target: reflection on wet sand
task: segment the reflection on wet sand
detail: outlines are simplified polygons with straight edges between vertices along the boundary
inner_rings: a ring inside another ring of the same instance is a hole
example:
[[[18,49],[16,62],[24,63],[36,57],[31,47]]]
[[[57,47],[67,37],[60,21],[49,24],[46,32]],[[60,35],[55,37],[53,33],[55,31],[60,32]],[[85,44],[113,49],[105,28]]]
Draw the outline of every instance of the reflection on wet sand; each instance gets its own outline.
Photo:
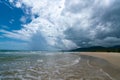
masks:
[[[0,79],[3,80],[120,80],[120,68],[115,66],[111,64],[107,61],[103,59],[98,58],[90,56],[83,55],[76,53],[78,54],[67,53],[69,54],[61,54],[45,55],[34,54],[31,58],[29,55],[22,58],[18,60],[10,61],[9,63],[5,62],[4,65],[0,65],[0,69],[1,68],[5,70],[0,71]],[[7,69],[4,69],[5,68]]]

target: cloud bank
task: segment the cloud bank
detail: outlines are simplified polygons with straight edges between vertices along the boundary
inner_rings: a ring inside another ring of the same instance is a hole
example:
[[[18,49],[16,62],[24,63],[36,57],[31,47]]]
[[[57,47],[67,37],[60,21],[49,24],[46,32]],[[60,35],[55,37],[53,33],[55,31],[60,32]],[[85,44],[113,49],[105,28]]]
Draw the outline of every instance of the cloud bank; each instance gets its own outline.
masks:
[[[120,22],[119,24],[120,18],[120,1],[118,0],[19,0],[13,1],[15,0],[9,0],[10,3],[14,6],[18,8],[20,8],[24,10],[25,14],[29,16],[31,20],[31,22],[27,24],[21,25],[24,27],[20,30],[16,30],[12,32],[8,32],[3,30],[2,31],[4,34],[4,36],[12,38],[21,39],[27,41],[28,41],[28,43],[31,47],[31,49],[36,50],[57,50],[62,49],[66,50],[67,49],[71,49],[80,47],[97,46],[109,46],[120,45]],[[20,20],[24,22],[28,18],[24,17],[23,16]]]

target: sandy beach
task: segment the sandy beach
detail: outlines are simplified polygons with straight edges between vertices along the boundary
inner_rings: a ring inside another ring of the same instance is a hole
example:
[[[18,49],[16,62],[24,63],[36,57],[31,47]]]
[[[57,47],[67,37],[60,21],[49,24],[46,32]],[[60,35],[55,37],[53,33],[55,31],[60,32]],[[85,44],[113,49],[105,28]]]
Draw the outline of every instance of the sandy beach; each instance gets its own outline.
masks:
[[[110,52],[111,53],[107,52],[80,52],[80,54],[85,55],[92,56],[104,59],[111,63],[112,64],[120,67],[120,53],[116,53]]]

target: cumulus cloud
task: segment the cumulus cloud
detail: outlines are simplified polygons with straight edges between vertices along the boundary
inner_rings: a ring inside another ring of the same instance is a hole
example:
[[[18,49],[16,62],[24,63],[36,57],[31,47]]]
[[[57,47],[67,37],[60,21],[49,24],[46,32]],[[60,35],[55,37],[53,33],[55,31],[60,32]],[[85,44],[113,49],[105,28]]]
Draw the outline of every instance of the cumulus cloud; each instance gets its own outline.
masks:
[[[18,1],[9,0],[10,4],[15,4],[16,7],[24,10],[26,14],[29,14],[32,20],[29,24],[24,24],[22,29],[17,31],[9,32],[3,31],[1,31],[5,33],[4,35],[8,37],[12,37],[24,40],[28,40],[30,45],[32,49],[39,49],[37,50],[44,49],[71,49],[79,47],[84,47],[96,45],[107,46],[105,45],[110,46],[112,41],[112,43],[117,45],[118,42],[119,44],[120,24],[119,25],[120,17],[119,15],[120,11],[120,7],[119,5],[120,1],[118,0],[16,0]],[[20,20],[24,22],[24,18],[22,19]],[[102,43],[107,43],[105,44],[100,44]]]

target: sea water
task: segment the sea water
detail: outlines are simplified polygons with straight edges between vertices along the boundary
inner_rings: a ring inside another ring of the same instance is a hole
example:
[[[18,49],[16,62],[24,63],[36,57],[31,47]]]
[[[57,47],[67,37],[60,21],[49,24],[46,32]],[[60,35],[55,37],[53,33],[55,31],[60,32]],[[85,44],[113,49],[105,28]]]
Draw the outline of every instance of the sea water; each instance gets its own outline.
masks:
[[[28,52],[0,52],[0,80],[63,80],[63,79],[62,75],[61,78],[59,75],[61,74],[60,70],[66,67],[68,67],[74,65],[78,63],[80,59],[81,58],[75,55],[71,55],[71,53],[67,52],[66,53],[60,52],[48,52],[34,51],[30,51]]]

